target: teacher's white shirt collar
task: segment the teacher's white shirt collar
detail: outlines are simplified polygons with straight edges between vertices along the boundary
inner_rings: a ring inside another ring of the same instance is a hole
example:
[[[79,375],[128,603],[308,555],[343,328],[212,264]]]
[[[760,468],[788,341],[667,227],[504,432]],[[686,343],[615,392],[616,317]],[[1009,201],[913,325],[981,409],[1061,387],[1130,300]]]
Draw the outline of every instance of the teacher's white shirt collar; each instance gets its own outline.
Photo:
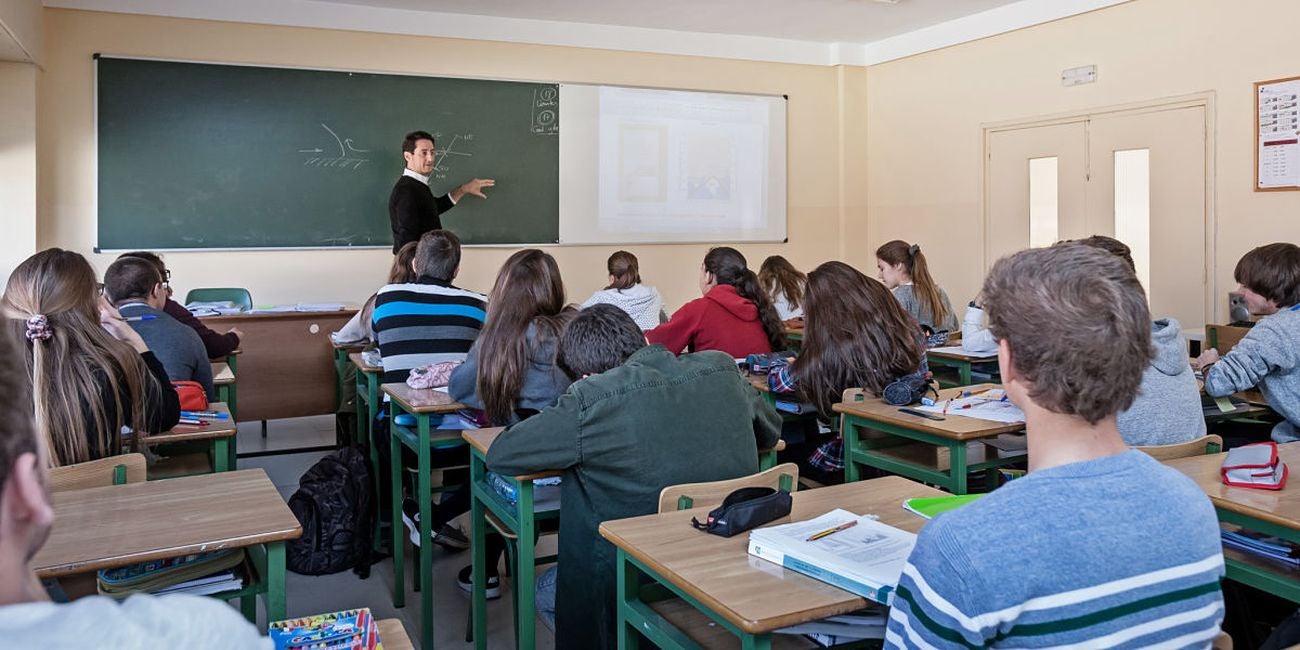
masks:
[[[429,183],[430,177],[428,176],[422,175],[414,171],[409,168],[404,168],[403,175],[417,180],[427,185]]]

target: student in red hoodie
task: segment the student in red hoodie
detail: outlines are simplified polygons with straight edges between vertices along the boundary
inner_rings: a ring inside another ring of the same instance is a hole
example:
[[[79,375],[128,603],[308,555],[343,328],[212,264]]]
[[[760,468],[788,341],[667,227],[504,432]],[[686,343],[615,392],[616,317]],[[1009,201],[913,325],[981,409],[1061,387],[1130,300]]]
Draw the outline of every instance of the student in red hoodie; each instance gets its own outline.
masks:
[[[676,354],[683,351],[720,350],[738,359],[753,353],[765,353],[784,349],[786,344],[782,324],[768,295],[761,288],[754,272],[748,269],[744,255],[729,246],[710,249],[702,264],[699,277],[699,287],[703,296],[682,306],[668,322],[646,332],[648,342],[661,344]]]

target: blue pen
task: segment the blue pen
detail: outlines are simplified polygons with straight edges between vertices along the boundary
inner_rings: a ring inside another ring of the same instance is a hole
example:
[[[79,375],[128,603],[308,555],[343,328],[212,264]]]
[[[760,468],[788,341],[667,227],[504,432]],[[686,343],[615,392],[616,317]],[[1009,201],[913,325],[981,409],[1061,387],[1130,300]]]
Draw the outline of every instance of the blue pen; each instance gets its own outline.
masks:
[[[138,316],[124,317],[123,320],[129,322],[135,322],[151,320],[156,319],[157,315],[147,314]]]
[[[220,419],[228,419],[229,415],[224,413],[212,412],[181,411],[181,417],[192,417],[190,418],[204,417]]]

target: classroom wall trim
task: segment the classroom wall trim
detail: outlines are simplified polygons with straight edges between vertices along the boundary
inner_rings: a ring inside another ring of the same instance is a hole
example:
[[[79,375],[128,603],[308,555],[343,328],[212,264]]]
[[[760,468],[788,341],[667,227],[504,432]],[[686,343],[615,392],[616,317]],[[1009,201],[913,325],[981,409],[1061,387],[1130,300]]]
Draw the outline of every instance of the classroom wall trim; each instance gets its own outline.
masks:
[[[745,35],[711,33],[393,9],[306,0],[224,0],[218,3],[205,0],[45,0],[46,7],[238,22],[523,43],[816,65],[870,65],[967,42],[1131,1],[1127,0],[1024,0],[871,43],[820,42]]]

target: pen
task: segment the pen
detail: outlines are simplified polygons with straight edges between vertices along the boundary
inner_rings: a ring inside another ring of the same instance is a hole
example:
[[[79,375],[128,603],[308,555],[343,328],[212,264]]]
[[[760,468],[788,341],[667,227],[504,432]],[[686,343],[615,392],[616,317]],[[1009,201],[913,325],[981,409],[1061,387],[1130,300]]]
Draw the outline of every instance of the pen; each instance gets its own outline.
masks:
[[[951,397],[950,399],[946,401],[942,411],[942,415],[946,415],[947,412],[952,402],[952,401]]]
[[[123,317],[123,320],[127,322],[137,322],[142,321],[153,320],[157,318],[157,315],[147,314],[146,315]]]
[[[211,411],[182,411],[181,414],[182,417],[196,418],[205,417],[221,419],[228,419],[229,415],[228,414]]]
[[[897,410],[902,413],[920,417],[931,420],[938,421],[942,421],[946,418],[935,415],[907,408],[901,408]]]
[[[840,525],[814,534],[808,537],[805,541],[810,542],[826,537],[837,532],[851,528],[857,525],[858,521],[855,519]]]
[[[211,423],[201,420],[192,418],[180,418],[177,423],[182,425],[201,426],[207,426]]]

